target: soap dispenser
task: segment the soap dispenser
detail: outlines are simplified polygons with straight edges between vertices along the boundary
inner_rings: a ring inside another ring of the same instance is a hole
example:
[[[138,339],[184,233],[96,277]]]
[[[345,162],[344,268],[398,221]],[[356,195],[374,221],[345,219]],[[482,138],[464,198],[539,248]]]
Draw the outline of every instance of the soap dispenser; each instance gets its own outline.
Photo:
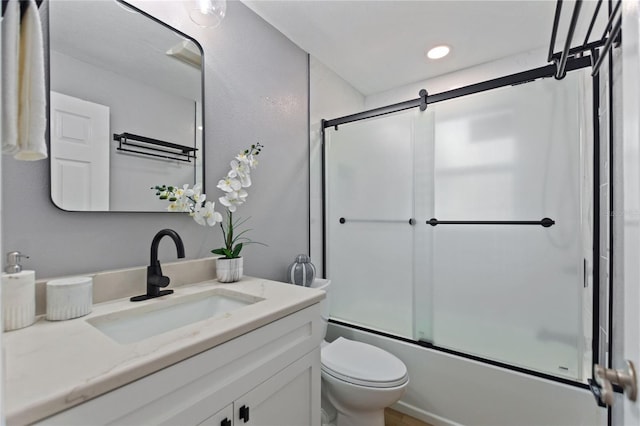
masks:
[[[35,272],[31,270],[27,270],[23,271],[20,262],[20,258],[27,258],[29,257],[17,251],[8,252],[6,262],[5,271],[2,275],[2,298],[3,328],[6,331],[27,327],[35,322]]]

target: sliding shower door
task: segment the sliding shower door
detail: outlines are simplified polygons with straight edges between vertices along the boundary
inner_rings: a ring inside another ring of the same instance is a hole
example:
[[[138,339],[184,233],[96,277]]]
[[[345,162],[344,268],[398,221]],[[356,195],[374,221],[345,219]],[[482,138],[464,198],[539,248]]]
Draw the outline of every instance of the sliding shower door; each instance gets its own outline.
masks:
[[[591,309],[588,282],[591,260],[591,139],[587,124],[590,86],[584,71],[575,71],[560,82],[548,79],[487,91],[429,105],[426,111],[409,110],[325,129],[326,217],[327,276],[333,280],[332,318],[480,358],[574,380],[583,380],[590,365]]]
[[[582,75],[573,72],[560,83],[552,79],[499,89],[435,104],[434,218],[444,221],[505,221],[498,225],[466,224],[437,225],[431,229],[433,248],[433,344],[534,370],[580,379],[584,351],[588,352],[582,330],[585,255],[590,258],[591,245],[581,234],[584,217],[581,205],[591,203],[582,196],[591,192],[581,190],[584,151],[587,147],[581,118],[586,115],[581,98]],[[538,221],[548,217],[556,223],[551,226],[509,224],[518,221]]]
[[[412,305],[414,297],[413,273],[414,255],[412,225],[408,222],[413,218],[414,202],[414,136],[412,121],[416,113],[409,112],[386,116],[380,119],[353,123],[331,132],[326,137],[329,172],[327,176],[328,191],[326,220],[329,245],[327,252],[327,267],[332,278],[331,312],[333,316],[367,327],[406,337],[413,337],[413,324]]]

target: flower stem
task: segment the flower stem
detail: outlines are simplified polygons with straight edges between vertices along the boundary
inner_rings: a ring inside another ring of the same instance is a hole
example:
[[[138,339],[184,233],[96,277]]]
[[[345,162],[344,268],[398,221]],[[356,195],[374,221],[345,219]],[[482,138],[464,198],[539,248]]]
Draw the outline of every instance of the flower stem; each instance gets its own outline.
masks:
[[[233,221],[232,212],[228,210],[228,228],[226,244],[226,248],[231,251],[233,250]]]

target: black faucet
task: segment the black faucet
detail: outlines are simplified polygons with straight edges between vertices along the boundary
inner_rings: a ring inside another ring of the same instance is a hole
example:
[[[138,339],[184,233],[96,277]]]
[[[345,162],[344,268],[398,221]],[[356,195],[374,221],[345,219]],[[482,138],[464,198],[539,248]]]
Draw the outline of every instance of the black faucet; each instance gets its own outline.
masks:
[[[153,239],[151,245],[151,249],[150,264],[147,268],[147,294],[136,296],[130,299],[132,302],[145,300],[162,296],[173,293],[173,290],[161,290],[159,289],[168,286],[170,282],[170,278],[162,275],[161,265],[158,259],[158,248],[160,241],[164,236],[168,236],[172,238],[177,248],[177,258],[185,258],[184,246],[180,236],[174,231],[170,229],[163,229],[156,234]]]

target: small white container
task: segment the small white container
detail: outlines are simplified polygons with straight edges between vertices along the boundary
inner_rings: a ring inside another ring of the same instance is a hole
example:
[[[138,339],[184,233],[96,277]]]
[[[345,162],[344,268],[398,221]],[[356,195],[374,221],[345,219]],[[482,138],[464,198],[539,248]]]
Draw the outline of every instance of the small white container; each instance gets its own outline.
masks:
[[[35,323],[35,271],[21,271],[14,273],[2,273],[2,299],[3,321],[3,330],[8,331],[23,328]]]
[[[92,289],[93,281],[92,277],[83,276],[49,280],[46,285],[46,319],[52,321],[73,319],[79,317],[89,314],[92,309]]]

